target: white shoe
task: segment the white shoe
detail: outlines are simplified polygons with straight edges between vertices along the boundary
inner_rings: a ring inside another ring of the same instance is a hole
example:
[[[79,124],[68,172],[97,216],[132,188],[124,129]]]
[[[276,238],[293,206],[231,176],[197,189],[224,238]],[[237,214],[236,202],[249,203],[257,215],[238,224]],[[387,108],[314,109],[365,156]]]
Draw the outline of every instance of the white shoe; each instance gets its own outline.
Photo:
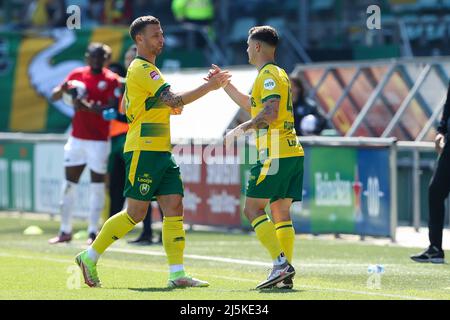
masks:
[[[183,276],[185,277],[181,277],[174,280],[169,280],[168,283],[168,288],[177,288],[196,287],[208,287],[209,283],[205,281],[194,278],[187,276]]]
[[[293,266],[287,262],[286,263],[280,266],[274,266],[274,267],[271,271],[267,279],[259,284],[256,288],[257,289],[263,289],[270,288],[274,285],[288,278],[291,279],[295,274],[295,270]]]

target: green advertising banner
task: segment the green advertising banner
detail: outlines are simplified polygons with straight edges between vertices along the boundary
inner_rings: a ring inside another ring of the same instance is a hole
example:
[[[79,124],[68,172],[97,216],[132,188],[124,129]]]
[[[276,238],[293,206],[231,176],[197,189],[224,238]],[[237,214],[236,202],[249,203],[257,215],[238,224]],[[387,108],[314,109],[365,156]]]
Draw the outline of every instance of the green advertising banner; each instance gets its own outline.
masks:
[[[355,182],[355,172],[357,172],[357,148],[351,148],[313,147],[315,148],[308,148],[309,165],[308,174],[304,176],[307,180],[308,190],[312,193],[306,196],[309,201],[309,206],[311,213],[311,233],[352,233],[355,229],[355,198],[354,194]]]
[[[361,227],[362,217],[362,203],[365,197],[360,175],[364,174],[368,169],[360,163],[358,163],[360,150],[354,147],[331,147],[309,146],[305,148],[304,176],[303,186],[297,186],[303,189],[303,203],[294,203],[291,208],[291,216],[297,232],[318,234],[329,233],[340,233],[353,234],[358,231],[357,227]],[[251,156],[255,153],[254,146],[246,146],[241,148],[241,211],[244,211],[245,191],[251,166]],[[246,229],[251,229],[249,222],[242,212],[242,226]],[[371,159],[362,158],[367,165],[371,165]],[[269,205],[265,211],[270,214]],[[389,218],[383,218],[384,221]]]
[[[291,216],[296,232],[317,234],[332,233],[391,236],[391,205],[390,148],[379,148],[328,146],[305,146],[304,177],[302,189],[303,201],[293,204],[291,208]],[[0,141],[0,210],[11,210],[59,213],[59,192],[63,177],[63,143],[33,143]],[[194,215],[200,212],[205,218],[210,209],[214,213],[211,219],[203,219],[201,224],[240,227],[246,230],[252,230],[250,223],[243,213],[246,189],[251,167],[255,164],[257,154],[254,146],[239,146],[240,166],[238,173],[231,165],[228,169],[205,165],[201,170],[203,178],[187,182],[191,195],[195,193],[203,197],[204,208],[192,207],[190,215]],[[85,199],[88,192],[88,177],[86,173],[78,193],[79,199]],[[88,211],[85,202],[79,200],[77,209],[80,217]],[[189,197],[185,197],[186,208],[190,207]],[[237,207],[240,203],[240,224]],[[265,210],[270,216],[270,205]]]
[[[0,209],[16,210],[23,211],[34,211],[33,186],[33,144],[29,143],[6,143],[0,141]]]

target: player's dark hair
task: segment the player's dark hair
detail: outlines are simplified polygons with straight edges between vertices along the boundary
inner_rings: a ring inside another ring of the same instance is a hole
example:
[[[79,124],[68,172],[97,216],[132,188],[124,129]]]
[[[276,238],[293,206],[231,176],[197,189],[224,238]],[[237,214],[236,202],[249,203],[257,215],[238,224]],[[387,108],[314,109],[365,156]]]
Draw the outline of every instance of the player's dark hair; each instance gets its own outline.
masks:
[[[254,26],[256,27],[252,27],[249,31],[249,36],[251,40],[254,40],[261,41],[273,47],[276,47],[278,43],[279,39],[276,29],[270,26]]]
[[[97,42],[93,42],[89,44],[87,49],[86,52],[86,56],[92,55],[94,53],[99,51],[103,53],[105,58],[106,59],[110,58],[112,53],[110,47],[102,43]]]
[[[129,33],[134,42],[135,40],[136,42],[136,35],[140,33],[144,29],[146,25],[153,24],[158,25],[161,23],[160,22],[157,18],[153,16],[148,15],[146,16],[142,16],[135,19],[131,24],[129,29]]]

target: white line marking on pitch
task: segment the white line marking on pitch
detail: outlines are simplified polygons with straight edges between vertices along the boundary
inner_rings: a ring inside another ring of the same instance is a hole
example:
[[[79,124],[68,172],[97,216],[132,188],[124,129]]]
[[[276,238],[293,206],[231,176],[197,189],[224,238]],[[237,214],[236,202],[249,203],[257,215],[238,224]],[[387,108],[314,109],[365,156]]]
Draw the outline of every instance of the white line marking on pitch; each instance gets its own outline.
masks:
[[[253,261],[237,259],[219,257],[185,254],[184,257],[199,260],[213,261],[220,262],[231,263],[245,265],[251,265],[267,267],[271,267],[273,264],[264,262],[257,261]],[[115,248],[109,248],[108,251],[115,252],[146,255],[155,256],[166,256],[165,252],[152,251],[142,250],[131,249]]]
[[[213,256],[208,256],[189,254],[185,254],[184,257],[198,260],[202,260],[219,262],[235,264],[244,265],[248,265],[266,267],[272,267],[272,263],[259,261],[238,259],[232,258],[228,258]],[[110,247],[107,251],[115,252],[135,254],[154,256],[166,256],[165,252],[144,250],[131,249],[123,248],[118,248]],[[300,263],[300,269],[304,267],[310,267],[314,268],[319,267],[337,267],[341,266],[350,267],[360,267],[367,268],[368,264],[360,263],[339,264],[327,263]],[[81,249],[85,249],[85,247],[80,246]],[[389,264],[389,266],[394,266],[393,264]]]
[[[425,298],[392,294],[363,291],[334,288],[320,287],[304,285],[299,285],[296,287],[321,291],[340,292],[358,295],[365,295],[414,300],[434,300],[431,298]],[[4,253],[0,253],[0,256],[35,260],[35,259],[60,263],[74,263],[74,261],[70,260],[52,258],[21,255],[16,255]],[[189,255],[192,259],[210,260],[209,258],[219,259],[215,261],[237,263],[237,261],[256,263],[259,263],[255,265],[267,265],[267,263],[243,260],[214,257],[209,257],[194,255]],[[109,248],[109,251],[114,251],[133,254],[142,254],[158,256],[165,256],[165,253],[159,252],[152,252],[146,251],[115,248]],[[128,269],[166,273],[166,271],[156,270],[152,270],[148,268],[142,268],[129,266],[125,267],[114,265],[103,265],[107,267],[122,269]],[[209,275],[207,276],[221,279],[238,281],[243,282],[251,282],[253,283],[257,280],[233,277]]]

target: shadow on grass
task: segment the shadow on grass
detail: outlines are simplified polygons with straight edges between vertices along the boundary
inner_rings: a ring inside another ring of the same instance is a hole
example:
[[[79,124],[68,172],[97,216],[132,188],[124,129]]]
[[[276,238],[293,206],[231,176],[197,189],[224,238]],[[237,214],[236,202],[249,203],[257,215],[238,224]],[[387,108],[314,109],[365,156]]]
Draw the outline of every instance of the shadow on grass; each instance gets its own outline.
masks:
[[[275,288],[271,289],[266,289],[262,290],[254,289],[250,289],[250,291],[265,294],[293,294],[297,293],[306,292],[306,290],[302,290],[292,289],[289,290],[285,289],[280,289]],[[154,287],[151,287],[147,288],[126,288],[129,290],[139,292],[170,292],[180,290],[193,289],[191,288],[174,288]],[[230,291],[239,292],[249,292],[246,290],[232,290]],[[117,289],[124,289],[122,288],[114,288]]]
[[[260,292],[258,293],[267,294],[286,294],[297,293],[306,292],[306,290],[288,289],[283,289],[273,288],[271,289],[260,289],[262,290],[256,289],[251,289],[251,291]]]
[[[156,287],[151,287],[147,288],[127,288],[128,290],[140,292],[170,292],[175,290],[179,290],[181,288],[175,288],[177,289],[172,288]]]

